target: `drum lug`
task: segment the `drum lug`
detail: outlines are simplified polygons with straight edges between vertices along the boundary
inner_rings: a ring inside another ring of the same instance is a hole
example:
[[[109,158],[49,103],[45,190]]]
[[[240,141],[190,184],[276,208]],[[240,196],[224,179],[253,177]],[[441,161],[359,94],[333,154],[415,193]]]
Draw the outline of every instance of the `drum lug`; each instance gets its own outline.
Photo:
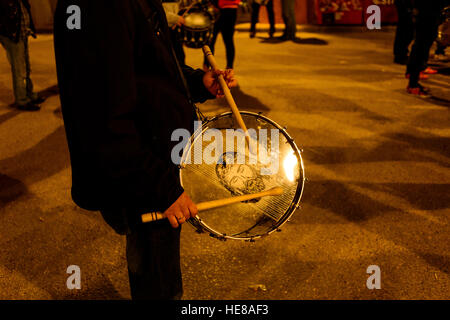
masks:
[[[248,242],[252,243],[256,242],[255,239],[251,238],[248,240],[245,241]]]

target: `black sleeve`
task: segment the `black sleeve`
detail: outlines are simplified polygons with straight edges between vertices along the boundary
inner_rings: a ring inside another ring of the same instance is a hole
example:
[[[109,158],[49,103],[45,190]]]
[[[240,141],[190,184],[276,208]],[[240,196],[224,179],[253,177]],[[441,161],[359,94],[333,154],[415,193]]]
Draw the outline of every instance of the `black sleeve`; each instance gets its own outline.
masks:
[[[203,81],[203,77],[205,73],[202,69],[194,69],[188,66],[184,65],[181,68],[186,79],[191,95],[193,102],[197,102],[202,103],[209,99],[215,99],[215,96],[210,93],[208,89],[204,86]]]
[[[180,196],[183,190],[180,184],[176,165],[162,161],[148,146],[143,143],[135,125],[137,94],[134,60],[134,12],[128,0],[87,0],[80,1],[82,8],[82,30],[66,31],[64,18],[58,22],[59,36],[55,43],[58,65],[58,76],[60,83],[61,99],[69,145],[73,157],[77,162],[77,157],[86,157],[102,178],[111,203],[131,204],[137,207],[164,210]],[[156,203],[166,203],[166,208],[155,208]],[[85,163],[83,159],[79,159],[79,163]]]

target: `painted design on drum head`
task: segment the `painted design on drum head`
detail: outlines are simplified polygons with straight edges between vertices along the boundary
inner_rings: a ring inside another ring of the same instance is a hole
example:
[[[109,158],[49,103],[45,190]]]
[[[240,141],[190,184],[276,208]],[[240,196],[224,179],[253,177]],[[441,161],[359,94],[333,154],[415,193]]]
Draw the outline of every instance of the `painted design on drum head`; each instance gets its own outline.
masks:
[[[230,191],[232,196],[236,196],[246,194],[251,194],[264,191],[266,187],[264,182],[263,177],[260,173],[260,169],[257,168],[257,165],[249,165],[247,161],[243,164],[238,162],[239,154],[236,152],[225,152],[219,159],[215,169],[216,170],[216,174],[220,182],[226,189]],[[261,199],[256,199],[250,200],[246,202],[257,202]],[[246,160],[248,160],[247,156]]]

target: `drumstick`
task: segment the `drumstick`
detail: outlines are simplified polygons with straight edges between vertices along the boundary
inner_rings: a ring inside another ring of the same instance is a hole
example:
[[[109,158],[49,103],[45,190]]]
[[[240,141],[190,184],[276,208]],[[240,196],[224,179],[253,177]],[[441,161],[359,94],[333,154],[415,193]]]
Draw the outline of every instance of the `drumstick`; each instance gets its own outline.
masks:
[[[231,109],[240,127],[243,131],[245,135],[250,151],[252,151],[250,140],[250,136],[244,121],[243,120],[241,115],[228,86],[222,75],[218,76],[219,83],[224,93],[225,98]],[[204,45],[203,50],[204,54],[207,59],[213,70],[218,70],[217,64],[215,59],[208,45]]]
[[[267,196],[271,196],[280,195],[283,193],[283,189],[279,187],[274,187],[274,188],[261,192],[257,193],[238,196],[216,200],[204,202],[199,203],[196,205],[199,212],[206,210],[225,206],[262,197]],[[163,219],[167,218],[164,213],[158,212],[153,212],[151,213],[146,213],[141,216],[142,222],[145,223]]]

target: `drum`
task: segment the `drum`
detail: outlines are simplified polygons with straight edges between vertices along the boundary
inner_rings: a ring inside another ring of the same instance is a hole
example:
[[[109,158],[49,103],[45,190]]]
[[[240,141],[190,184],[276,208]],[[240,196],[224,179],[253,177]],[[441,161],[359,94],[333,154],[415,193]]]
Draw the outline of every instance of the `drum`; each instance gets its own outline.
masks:
[[[194,48],[200,48],[204,45],[210,42],[210,40],[213,34],[214,20],[213,16],[207,6],[200,4],[195,4],[187,9],[180,10],[179,15],[184,15],[185,23],[181,28],[177,28],[178,32],[178,37],[187,47]]]
[[[450,7],[445,7],[447,8],[444,8],[441,14],[442,23],[440,25],[438,29],[438,34],[436,40],[439,45],[444,46],[450,46]]]
[[[183,187],[192,200],[197,203],[248,194],[253,194],[276,187],[282,187],[282,195],[270,196],[203,211],[188,221],[200,232],[207,232],[212,236],[221,240],[231,239],[252,241],[261,237],[266,236],[279,229],[289,219],[300,204],[305,179],[303,162],[300,151],[293,140],[285,130],[272,120],[259,114],[248,112],[240,112],[253,142],[252,153],[245,142],[246,136],[239,127],[232,113],[228,112],[207,120],[198,128],[183,151],[180,164],[180,180]]]

